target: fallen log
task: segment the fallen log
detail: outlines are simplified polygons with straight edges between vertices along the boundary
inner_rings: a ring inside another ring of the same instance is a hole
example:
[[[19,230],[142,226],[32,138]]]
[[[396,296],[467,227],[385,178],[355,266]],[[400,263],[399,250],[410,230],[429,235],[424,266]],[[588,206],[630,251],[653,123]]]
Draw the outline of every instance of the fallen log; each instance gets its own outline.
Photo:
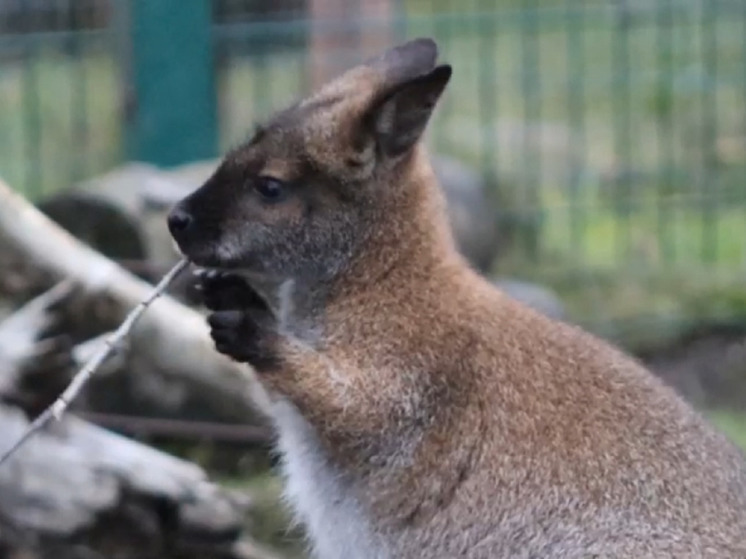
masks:
[[[259,422],[248,394],[252,378],[250,368],[235,364],[213,350],[203,315],[165,295],[153,304],[132,333],[129,342],[140,360],[147,363],[149,371],[155,370],[174,382],[184,384],[210,402],[214,409],[220,409],[224,419],[252,423]],[[121,321],[128,312],[149,295],[152,286],[129,273],[110,260],[75,238],[0,181],[0,234],[3,244],[15,250],[35,267],[57,280],[73,281],[80,292],[91,298],[108,300],[114,320]]]
[[[0,322],[0,400],[22,406],[28,413],[36,414],[50,404],[69,379],[69,375],[65,374],[71,363],[69,345],[64,336],[51,336],[47,335],[59,317],[55,308],[71,295],[74,286],[69,282],[62,282],[29,301]],[[34,388],[30,389],[30,384],[35,384]]]
[[[118,260],[130,260],[161,259],[155,252],[146,223],[150,216],[148,198],[163,196],[160,191],[165,190],[169,197],[177,196],[190,187],[175,183],[156,167],[143,163],[129,163],[70,188],[53,194],[40,200],[37,206],[43,213],[76,237],[111,259]],[[168,234],[164,225],[159,231],[159,240]],[[169,256],[175,255],[171,248]],[[176,190],[176,194],[171,194],[171,190]]]
[[[204,557],[239,558],[247,556],[239,551],[246,537],[243,528],[250,503],[246,497],[226,490],[209,481],[204,471],[197,466],[105,430],[72,416],[66,418],[27,442],[0,471],[0,551],[2,556],[57,557],[119,557],[123,559],[200,559]],[[11,445],[28,426],[28,421],[19,410],[0,404],[0,448]]]

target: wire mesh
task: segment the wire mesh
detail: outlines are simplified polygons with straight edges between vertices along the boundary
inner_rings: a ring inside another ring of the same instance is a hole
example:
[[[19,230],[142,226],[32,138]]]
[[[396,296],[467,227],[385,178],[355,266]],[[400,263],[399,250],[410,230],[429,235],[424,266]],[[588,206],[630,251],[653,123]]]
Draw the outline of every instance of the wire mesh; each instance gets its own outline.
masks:
[[[211,2],[219,144],[214,155],[247,137],[256,122],[310,89],[323,76],[404,37],[431,35],[439,41],[443,58],[454,64],[455,74],[429,133],[433,153],[454,156],[478,169],[501,197],[495,215],[506,235],[497,270],[550,284],[561,292],[577,316],[611,334],[650,332],[641,325],[706,316],[746,315],[738,290],[746,271],[746,3],[733,0],[357,0],[215,0]],[[127,53],[127,2],[42,0],[0,4],[0,174],[30,196],[37,198],[126,160],[126,122],[138,114]],[[179,142],[179,123],[175,121],[172,137]]]

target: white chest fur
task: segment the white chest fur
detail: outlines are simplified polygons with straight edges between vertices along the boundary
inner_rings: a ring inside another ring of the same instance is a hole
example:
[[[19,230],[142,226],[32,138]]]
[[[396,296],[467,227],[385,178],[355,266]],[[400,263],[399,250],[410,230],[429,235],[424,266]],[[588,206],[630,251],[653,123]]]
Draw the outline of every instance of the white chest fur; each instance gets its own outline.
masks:
[[[278,430],[285,480],[285,493],[299,520],[307,530],[314,555],[320,559],[386,559],[388,555],[375,540],[371,528],[360,507],[325,457],[312,428],[300,414],[294,406],[286,401],[280,400],[271,404],[271,414]]]
[[[310,541],[313,557],[320,559],[390,559],[390,555],[375,538],[368,520],[341,478],[329,462],[319,444],[317,436],[312,427],[291,403],[276,395],[269,395],[258,378],[253,385],[253,396],[258,406],[273,419],[278,436],[278,449],[282,456],[282,472],[285,479],[285,496],[297,519],[305,528]],[[316,333],[313,324],[306,324],[298,312],[295,304],[296,286],[294,280],[285,280],[275,290],[271,290],[280,333],[290,336],[302,344],[314,341]]]

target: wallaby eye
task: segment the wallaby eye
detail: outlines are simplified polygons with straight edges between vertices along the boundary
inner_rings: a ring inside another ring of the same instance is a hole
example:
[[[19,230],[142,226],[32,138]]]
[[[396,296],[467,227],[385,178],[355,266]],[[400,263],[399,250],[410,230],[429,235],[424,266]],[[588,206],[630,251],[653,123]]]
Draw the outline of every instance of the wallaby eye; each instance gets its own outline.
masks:
[[[260,176],[254,182],[254,188],[259,195],[267,201],[274,202],[278,201],[283,198],[286,189],[284,184],[279,180],[272,177]]]

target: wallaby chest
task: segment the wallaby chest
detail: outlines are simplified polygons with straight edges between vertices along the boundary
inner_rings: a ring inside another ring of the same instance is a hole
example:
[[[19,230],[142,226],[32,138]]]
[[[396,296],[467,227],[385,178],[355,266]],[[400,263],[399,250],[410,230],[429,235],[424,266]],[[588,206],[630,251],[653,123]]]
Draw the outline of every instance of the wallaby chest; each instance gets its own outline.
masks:
[[[343,475],[331,464],[320,445],[313,429],[292,404],[284,400],[278,400],[271,405],[271,414],[278,433],[278,447],[282,455],[282,472],[285,479],[285,495],[299,521],[303,523],[313,544],[313,556],[325,559],[386,559],[391,557],[377,539],[360,503],[355,498],[353,489]]]

